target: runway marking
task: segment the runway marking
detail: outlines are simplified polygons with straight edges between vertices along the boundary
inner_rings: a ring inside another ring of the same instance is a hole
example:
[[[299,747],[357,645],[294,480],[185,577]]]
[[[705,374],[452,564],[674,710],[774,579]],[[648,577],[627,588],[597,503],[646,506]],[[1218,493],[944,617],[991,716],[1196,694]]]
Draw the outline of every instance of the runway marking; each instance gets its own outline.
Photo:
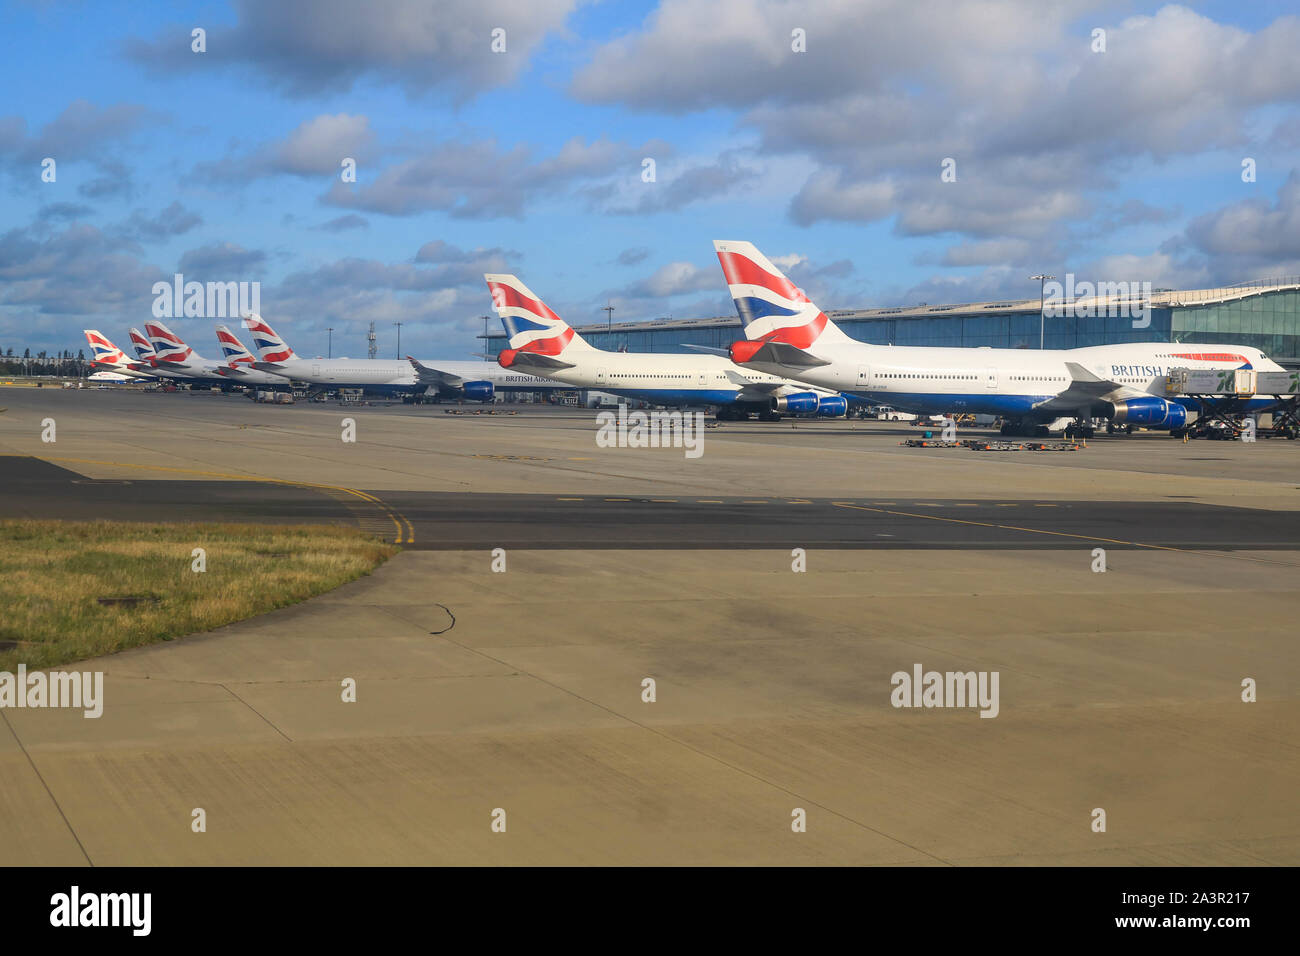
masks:
[[[632,500],[629,498],[605,498],[604,500],[607,502],[629,502]]]
[[[654,498],[649,501],[660,503],[677,503],[678,499],[670,499]]]
[[[712,499],[697,499],[697,503],[722,504],[723,502],[722,500]]]
[[[812,501],[807,499],[789,499],[785,502],[788,504],[812,504]]]
[[[557,497],[556,500],[561,501],[583,501],[584,499],[580,497]]]
[[[741,503],[750,504],[768,504],[768,500],[745,500]]]
[[[1054,508],[1058,506],[1055,504],[1050,504],[1036,503],[1032,506],[1040,508]]]
[[[376,496],[354,489],[344,488],[338,485],[336,490],[343,491],[357,496],[376,504],[387,513],[397,527],[397,536],[395,543],[402,543],[402,524],[398,522],[398,517],[406,526],[407,537],[405,543],[414,543],[414,537],[413,526],[403,513],[397,512]]]
[[[990,522],[977,521],[925,514],[903,512],[853,505],[844,505],[843,507],[886,514],[967,525],[1078,539],[1088,541],[1094,541],[1188,554],[1201,554],[1206,552],[1195,551],[1169,546],[1164,546],[1097,536],[1012,526]]]
[[[365,492],[348,487],[251,475],[245,475],[169,466],[153,465],[64,457],[0,455],[0,457],[29,457],[44,461],[97,465],[130,469],[159,471],[173,473],[199,475],[230,480],[270,483],[287,486],[309,488],[326,492],[350,495],[378,506],[393,523],[396,530],[395,544],[414,543],[413,527],[409,520],[380,499]]]

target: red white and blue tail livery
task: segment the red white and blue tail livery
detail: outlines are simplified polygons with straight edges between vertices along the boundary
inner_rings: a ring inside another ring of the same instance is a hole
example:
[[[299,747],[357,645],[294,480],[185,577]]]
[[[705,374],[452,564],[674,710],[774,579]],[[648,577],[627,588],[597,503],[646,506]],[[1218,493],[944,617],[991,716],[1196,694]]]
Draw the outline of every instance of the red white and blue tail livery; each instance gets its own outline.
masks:
[[[567,350],[593,351],[587,343],[516,276],[507,274],[486,274],[485,278],[492,297],[493,304],[508,334],[510,347],[498,355],[498,363],[505,368],[528,365],[543,369],[557,369],[571,366],[558,358]]]
[[[149,320],[145,326],[145,331],[155,352],[155,362],[160,363],[185,364],[191,362],[195,357],[193,350],[163,323],[157,320]]]
[[[216,330],[217,338],[223,354],[228,364],[232,366],[245,365],[252,366],[255,361],[254,357],[229,328],[223,325],[217,325]]]
[[[242,322],[251,333],[254,347],[260,356],[262,363],[275,364],[296,360],[298,357],[293,350],[259,315],[250,312]]]
[[[818,307],[751,243],[742,241],[715,241],[714,245],[737,310],[745,327],[746,342],[733,345],[732,358],[738,362],[749,361],[766,343],[777,343],[807,350],[817,343],[826,344],[847,340],[847,336],[831,323]]]
[[[105,336],[97,330],[82,330],[92,352],[93,360],[95,364],[111,368],[130,365],[131,360]]]
[[[93,364],[105,370],[120,374],[128,379],[150,378],[148,374],[140,371],[148,364],[130,359],[98,330],[82,330],[93,354]]]
[[[155,365],[156,354],[153,347],[143,333],[135,328],[130,328],[129,334],[134,350],[141,361],[151,366]]]

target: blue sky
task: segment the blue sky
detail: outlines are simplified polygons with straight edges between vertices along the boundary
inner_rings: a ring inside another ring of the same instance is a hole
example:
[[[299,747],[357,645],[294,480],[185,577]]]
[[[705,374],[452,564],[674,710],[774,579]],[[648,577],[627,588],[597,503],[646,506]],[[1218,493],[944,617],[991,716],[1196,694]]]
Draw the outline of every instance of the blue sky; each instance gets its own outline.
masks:
[[[0,347],[81,348],[80,328],[97,327],[119,342],[149,315],[152,282],[181,270],[193,281],[260,281],[264,316],[302,353],[324,352],[326,327],[334,326],[334,353],[361,354],[367,322],[375,321],[386,353],[402,320],[403,350],[440,358],[470,355],[489,303],[481,272],[513,271],[575,325],[600,320],[610,300],[617,320],[724,314],[731,310],[709,240],[748,238],[786,268],[824,309],[1032,296],[1031,272],[1192,287],[1300,271],[1300,112],[1300,24],[1283,3],[956,2],[719,0],[716,4],[476,0],[221,3],[5,3],[7,104],[0,108]],[[209,320],[180,318],[172,324],[201,351],[214,351]],[[358,158],[357,183],[339,181],[342,157]],[[208,52],[190,52],[191,28],[208,30]],[[491,52],[492,28],[506,29],[506,53]],[[57,160],[56,182],[40,181],[44,157]],[[940,181],[943,159],[955,159],[956,181]],[[1241,179],[1242,159],[1255,160],[1255,182]],[[655,181],[642,181],[643,159],[656,161]],[[791,49],[792,30],[805,33],[806,51]]]

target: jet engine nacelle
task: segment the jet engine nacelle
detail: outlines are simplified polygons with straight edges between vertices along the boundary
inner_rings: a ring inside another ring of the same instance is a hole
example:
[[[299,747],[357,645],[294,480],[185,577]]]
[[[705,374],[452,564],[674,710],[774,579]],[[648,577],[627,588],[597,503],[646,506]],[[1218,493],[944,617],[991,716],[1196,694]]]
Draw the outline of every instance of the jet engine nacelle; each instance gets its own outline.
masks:
[[[780,412],[801,413],[817,411],[819,406],[819,396],[812,392],[802,392],[774,398],[772,402],[773,410]]]
[[[1183,406],[1155,396],[1145,398],[1141,397],[1112,403],[1114,411],[1112,421],[1116,424],[1129,424],[1154,428],[1171,429],[1185,426],[1187,419],[1187,412]]]
[[[817,416],[822,417],[837,418],[847,414],[848,404],[847,399],[841,395],[821,397],[817,409]]]
[[[494,397],[494,384],[490,381],[472,381],[464,383],[463,387],[464,395],[467,400],[486,402],[492,401]]]

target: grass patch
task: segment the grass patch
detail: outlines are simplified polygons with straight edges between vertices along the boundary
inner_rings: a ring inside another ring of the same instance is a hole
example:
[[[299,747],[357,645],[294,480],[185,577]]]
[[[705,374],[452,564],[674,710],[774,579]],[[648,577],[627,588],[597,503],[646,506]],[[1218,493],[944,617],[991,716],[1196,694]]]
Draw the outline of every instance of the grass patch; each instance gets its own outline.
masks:
[[[367,574],[400,549],[357,530],[330,526],[263,527],[233,524],[145,524],[101,521],[1,520],[0,525],[0,670],[12,671],[20,662],[32,667],[48,667],[214,628],[299,602]],[[193,548],[205,549],[206,571],[191,570]]]

